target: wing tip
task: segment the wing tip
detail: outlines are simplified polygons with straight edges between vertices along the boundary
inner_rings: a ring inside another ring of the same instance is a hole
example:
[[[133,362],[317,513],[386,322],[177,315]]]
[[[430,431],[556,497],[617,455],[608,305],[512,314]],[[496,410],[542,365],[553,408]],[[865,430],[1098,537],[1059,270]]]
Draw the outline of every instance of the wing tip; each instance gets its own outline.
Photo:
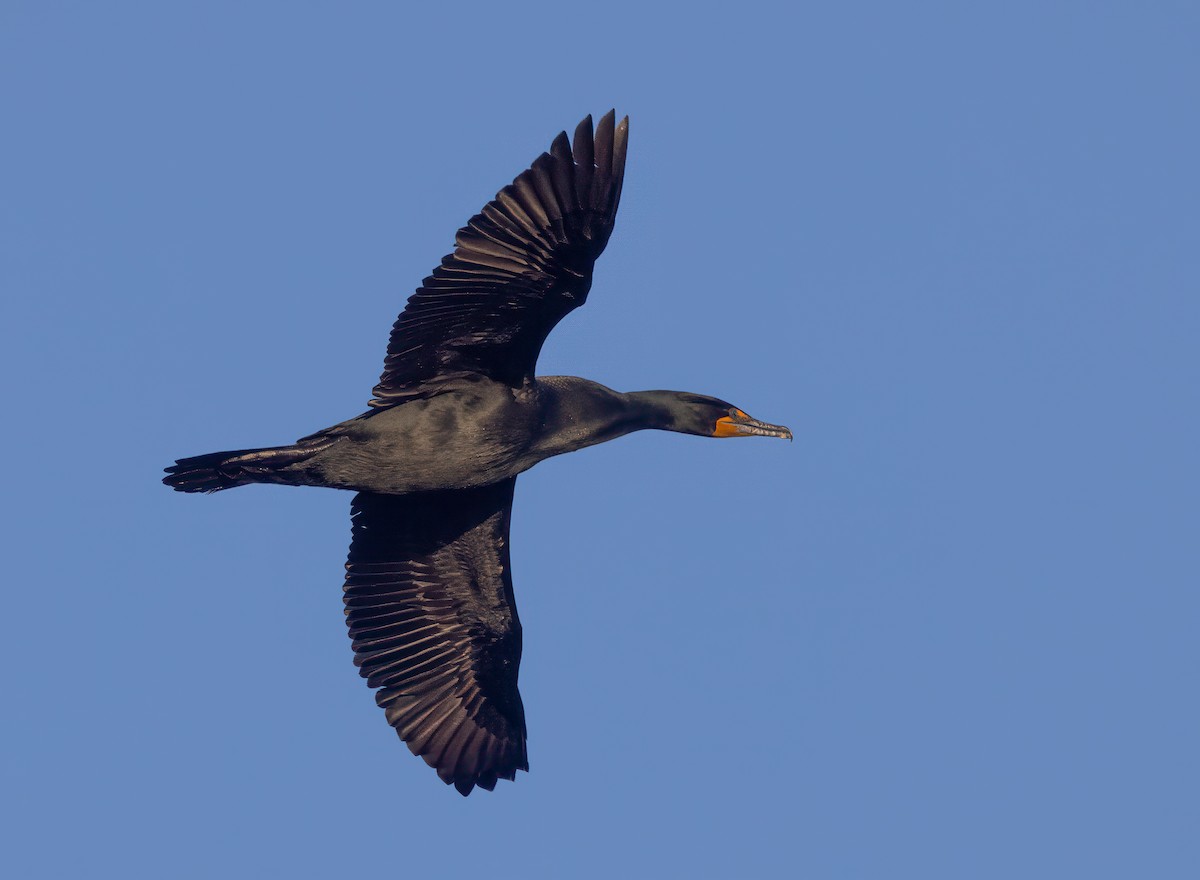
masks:
[[[614,138],[613,173],[618,185],[622,184],[626,160],[629,131],[629,118],[627,114],[616,128]]]
[[[452,786],[464,797],[469,796],[476,787],[489,792],[493,792],[499,780],[516,781],[516,771],[520,770],[528,772],[528,762],[523,762],[507,770],[498,770],[494,769],[467,774],[457,774],[452,771],[438,771],[439,778],[448,786]]]
[[[572,154],[571,151],[570,141],[565,130],[559,132],[553,141],[550,150],[550,154],[555,158],[561,160],[570,160]]]

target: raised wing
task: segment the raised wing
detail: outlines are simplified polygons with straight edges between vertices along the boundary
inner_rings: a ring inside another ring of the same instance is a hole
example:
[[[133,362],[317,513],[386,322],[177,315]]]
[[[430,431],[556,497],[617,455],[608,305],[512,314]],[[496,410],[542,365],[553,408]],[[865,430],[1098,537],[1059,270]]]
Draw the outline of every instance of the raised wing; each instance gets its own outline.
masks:
[[[369,404],[383,408],[410,396],[415,388],[435,379],[478,373],[516,387],[531,379],[544,339],[563,316],[584,302],[591,285],[593,265],[610,238],[619,202],[626,158],[628,119],[615,126],[612,110],[602,118],[594,134],[590,115],[577,126],[572,147],[564,131],[554,140],[549,153],[544,153],[457,233],[455,249],[411,297],[393,327],[383,373]]]
[[[517,769],[528,770],[524,713],[517,685],[522,632],[514,602],[509,563],[508,538],[514,477],[493,486],[398,496],[359,492],[352,504],[353,532],[344,591],[347,621],[360,674],[366,678],[388,720],[412,751],[436,769],[440,778],[466,796],[477,785],[491,791],[499,778],[513,779]]]

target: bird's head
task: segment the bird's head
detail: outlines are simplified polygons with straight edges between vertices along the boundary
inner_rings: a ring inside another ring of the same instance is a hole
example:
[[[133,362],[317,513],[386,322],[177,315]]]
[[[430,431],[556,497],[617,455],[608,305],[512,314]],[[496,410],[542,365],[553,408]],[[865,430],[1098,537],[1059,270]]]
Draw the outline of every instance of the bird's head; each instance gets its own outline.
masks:
[[[669,414],[670,422],[668,429],[703,436],[722,438],[757,436],[774,437],[791,440],[793,436],[789,428],[760,421],[753,418],[739,408],[718,398],[683,392],[648,392],[655,395],[657,403],[665,408]]]

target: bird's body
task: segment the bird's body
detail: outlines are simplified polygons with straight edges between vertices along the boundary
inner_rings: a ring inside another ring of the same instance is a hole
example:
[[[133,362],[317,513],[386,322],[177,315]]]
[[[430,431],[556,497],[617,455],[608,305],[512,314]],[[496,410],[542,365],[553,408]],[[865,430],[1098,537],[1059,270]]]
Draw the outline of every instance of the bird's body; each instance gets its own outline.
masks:
[[[344,589],[347,619],[359,668],[403,740],[464,795],[527,768],[524,715],[516,683],[522,636],[513,597],[508,550],[509,521],[515,477],[541,461],[646,428],[709,436],[792,436],[786,428],[756,421],[726,402],[702,395],[665,391],[621,393],[577,377],[535,377],[534,368],[542,343],[557,321],[587,299],[594,262],[606,245],[615,218],[624,173],[627,121],[616,127],[610,112],[593,135],[590,116],[578,127],[572,149],[565,135],[458,233],[457,245],[411,299],[394,326],[384,371],[367,412],[285,446],[214,453],[176,461],[163,482],[184,493],[214,491],[257,482],[354,490],[352,541]]]
[[[393,494],[484,486],[515,476],[536,463],[537,429],[542,420],[543,399],[536,386],[516,389],[483,377],[456,379],[428,394],[385,409],[376,409],[319,433],[314,437],[335,439],[304,465],[316,485]]]

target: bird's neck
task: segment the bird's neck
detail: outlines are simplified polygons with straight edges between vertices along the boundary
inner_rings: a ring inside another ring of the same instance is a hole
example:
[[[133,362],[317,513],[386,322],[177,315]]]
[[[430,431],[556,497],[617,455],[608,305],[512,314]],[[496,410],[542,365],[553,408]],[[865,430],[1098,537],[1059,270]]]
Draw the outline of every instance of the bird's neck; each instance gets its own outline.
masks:
[[[638,425],[630,430],[650,429],[683,432],[687,430],[678,423],[677,392],[656,390],[631,392],[621,395],[625,400],[629,413],[637,413]]]
[[[543,428],[540,432],[538,454],[542,458],[595,445],[643,429],[676,430],[672,413],[662,398],[663,392],[643,392],[621,393],[591,381],[574,377],[546,377],[538,379]]]

